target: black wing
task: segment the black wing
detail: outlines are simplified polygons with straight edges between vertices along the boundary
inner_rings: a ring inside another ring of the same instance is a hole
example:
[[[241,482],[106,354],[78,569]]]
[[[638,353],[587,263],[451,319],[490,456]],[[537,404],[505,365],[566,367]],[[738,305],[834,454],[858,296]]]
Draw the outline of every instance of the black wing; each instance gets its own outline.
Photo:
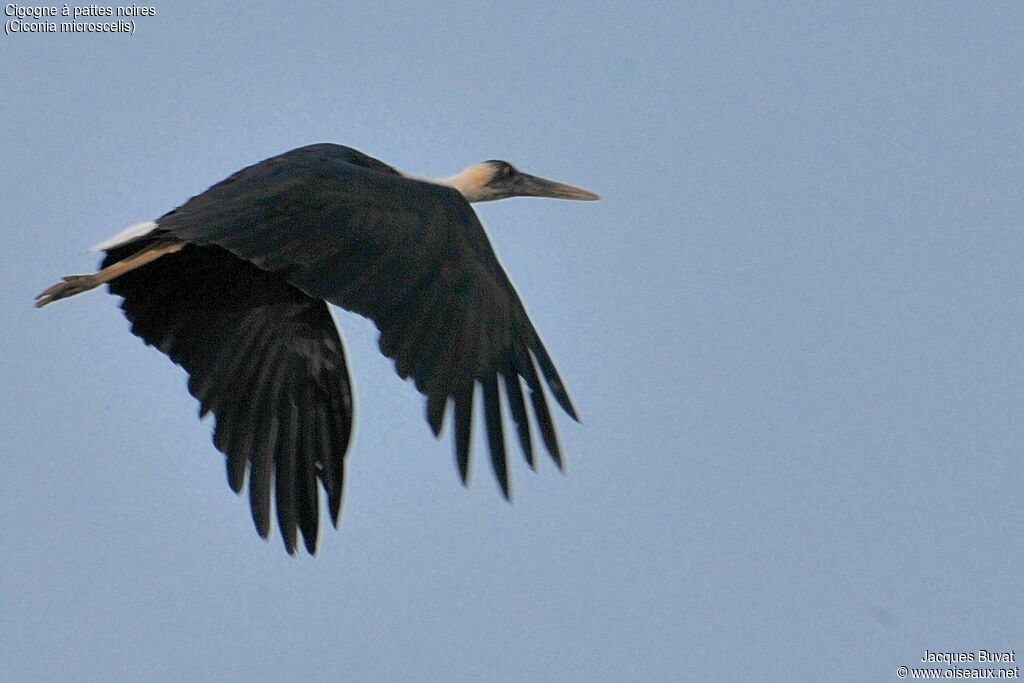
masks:
[[[412,377],[418,390],[427,397],[426,417],[435,435],[440,433],[448,403],[453,404],[456,460],[464,483],[467,477],[475,384],[480,383],[492,463],[506,498],[509,493],[499,391],[500,380],[528,464],[534,465],[526,403],[520,381],[525,381],[541,436],[551,456],[561,466],[558,441],[539,377],[542,373],[557,402],[576,420],[575,410],[553,364],[469,203],[454,189],[402,177],[387,166],[348,148],[335,145],[315,145],[291,151],[244,169],[156,221],[161,234],[203,246],[216,245],[297,287],[311,297],[321,298],[372,319],[380,331],[380,346],[403,378]]]
[[[240,493],[248,467],[251,510],[258,532],[265,538],[270,530],[270,481],[273,474],[278,523],[289,554],[295,551],[297,526],[310,553],[315,552],[319,522],[317,479],[326,491],[332,521],[337,525],[342,495],[346,453],[352,425],[352,399],[342,343],[326,304],[219,248],[189,246],[111,281],[110,292],[125,297],[122,306],[134,333],[169,356],[190,374],[188,389],[200,402],[200,417],[211,411],[217,417],[213,442],[225,455],[230,487]],[[103,265],[109,265],[146,246],[145,240],[109,251]]]

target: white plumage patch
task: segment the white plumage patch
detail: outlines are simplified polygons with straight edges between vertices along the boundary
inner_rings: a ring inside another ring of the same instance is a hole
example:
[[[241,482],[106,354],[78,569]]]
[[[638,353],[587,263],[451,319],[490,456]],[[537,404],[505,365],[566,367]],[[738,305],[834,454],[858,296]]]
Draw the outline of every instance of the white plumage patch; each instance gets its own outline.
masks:
[[[96,252],[105,251],[120,246],[149,233],[157,227],[157,223],[153,221],[136,222],[130,225],[117,234],[89,248],[89,252]]]

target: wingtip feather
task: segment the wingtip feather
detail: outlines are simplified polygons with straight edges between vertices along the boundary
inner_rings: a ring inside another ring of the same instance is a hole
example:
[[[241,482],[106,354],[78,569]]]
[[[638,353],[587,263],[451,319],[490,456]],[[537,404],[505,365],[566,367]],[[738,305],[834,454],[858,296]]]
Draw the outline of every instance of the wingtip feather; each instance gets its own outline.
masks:
[[[468,488],[469,480],[469,452],[471,437],[473,390],[472,384],[468,389],[457,390],[454,395],[455,445],[456,462],[460,478],[464,486]]]

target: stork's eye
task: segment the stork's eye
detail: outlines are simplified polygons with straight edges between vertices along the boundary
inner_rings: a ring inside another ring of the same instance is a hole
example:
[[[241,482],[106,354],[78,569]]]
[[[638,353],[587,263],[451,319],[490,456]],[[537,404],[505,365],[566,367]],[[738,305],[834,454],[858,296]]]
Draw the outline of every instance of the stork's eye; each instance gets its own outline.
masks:
[[[504,164],[500,172],[503,177],[508,177],[512,176],[514,169],[510,166],[512,165]]]

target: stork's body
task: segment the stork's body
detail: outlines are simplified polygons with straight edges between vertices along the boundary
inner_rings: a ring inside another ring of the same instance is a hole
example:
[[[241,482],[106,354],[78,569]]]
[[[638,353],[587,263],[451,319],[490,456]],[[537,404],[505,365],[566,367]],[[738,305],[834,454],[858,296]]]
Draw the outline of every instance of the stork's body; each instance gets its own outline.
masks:
[[[561,462],[553,423],[539,378],[542,374],[558,404],[575,419],[575,411],[554,366],[468,202],[526,195],[596,200],[590,192],[519,173],[506,162],[488,161],[436,183],[405,177],[387,165],[348,147],[324,144],[300,148],[243,169],[155,221],[138,224],[96,247],[107,254],[98,274],[68,277],[39,295],[37,307],[108,282],[111,292],[124,298],[122,306],[135,334],[165,353],[189,373],[188,389],[200,402],[200,415],[215,414],[214,445],[226,455],[229,485],[238,493],[248,476],[251,510],[260,535],[269,534],[271,487],[285,547],[292,553],[300,530],[309,553],[315,551],[319,518],[317,481],[325,488],[333,522],[337,524],[354,406],[342,343],[325,303],[330,302],[372,319],[380,331],[380,348],[427,398],[426,417],[435,435],[439,435],[448,405],[452,405],[456,459],[464,483],[467,478],[474,390],[480,383],[492,465],[506,497],[509,492],[500,401],[499,376],[527,463],[534,462],[523,380],[541,437],[555,462]]]

